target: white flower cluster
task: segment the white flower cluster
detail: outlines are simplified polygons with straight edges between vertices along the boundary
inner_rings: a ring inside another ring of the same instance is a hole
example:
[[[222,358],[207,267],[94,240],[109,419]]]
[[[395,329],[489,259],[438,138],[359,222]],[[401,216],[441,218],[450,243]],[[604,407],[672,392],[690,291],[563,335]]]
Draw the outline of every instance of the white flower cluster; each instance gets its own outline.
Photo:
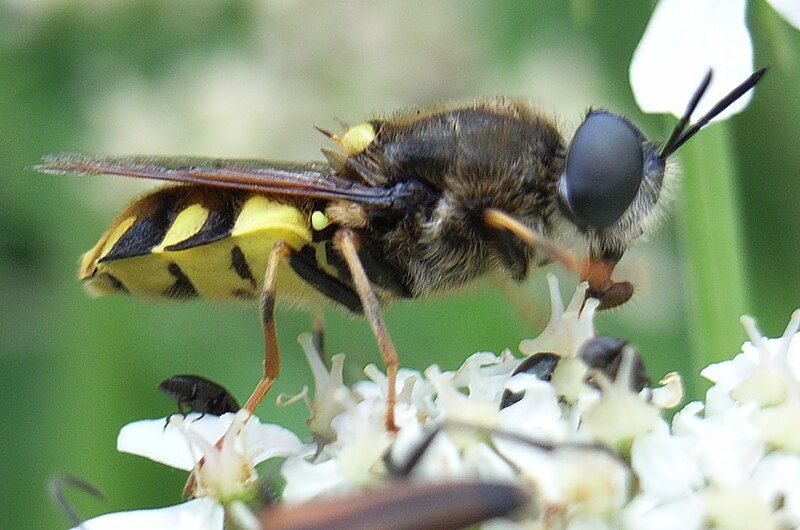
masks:
[[[288,505],[364,490],[395,479],[387,462],[403,466],[434,427],[441,429],[411,470],[411,480],[440,482],[467,478],[515,483],[530,493],[530,505],[506,519],[486,521],[483,528],[654,529],[749,528],[779,529],[800,527],[800,337],[800,311],[795,313],[782,339],[763,339],[749,316],[742,319],[751,339],[733,360],[709,366],[701,373],[714,383],[705,402],[690,402],[667,423],[659,410],[676,406],[682,398],[681,378],[671,373],[656,387],[634,392],[635,351],[623,346],[614,371],[591,368],[581,353],[596,334],[592,321],[597,301],[584,301],[585,285],[580,285],[568,306],[563,307],[555,278],[550,276],[552,316],[542,335],[519,346],[528,358],[545,352],[559,357],[547,370],[519,371],[521,360],[510,353],[474,353],[454,372],[444,372],[435,364],[424,371],[400,370],[396,414],[399,431],[395,436],[385,431],[386,377],[374,365],[364,369],[368,379],[347,387],[342,380],[343,355],[333,357],[331,371],[326,370],[309,337],[300,337],[316,381],[313,400],[306,389],[295,399],[304,399],[310,408],[309,428],[316,443],[306,444],[280,426],[262,424],[244,412],[190,423],[176,417],[165,431],[162,419],[133,423],[120,432],[119,448],[192,472],[198,499],[170,508],[109,514],[83,523],[85,529],[128,528],[187,528],[220,529],[230,517],[244,528],[258,528],[258,522],[241,501],[253,498],[254,464],[273,456],[288,456],[280,471],[287,482],[280,501]]]
[[[385,460],[404,464],[428,432],[439,425],[442,429],[410,472],[413,478],[438,481],[470,477],[488,480],[514,481],[530,489],[534,502],[515,520],[489,522],[485,527],[610,528],[623,524],[632,499],[631,490],[636,481],[627,457],[634,440],[658,433],[669,438],[669,427],[660,417],[659,406],[675,406],[682,397],[681,382],[673,373],[663,381],[664,386],[635,393],[631,389],[634,352],[624,352],[615,381],[606,374],[590,368],[581,357],[582,346],[596,335],[592,321],[598,302],[590,299],[584,304],[585,284],[580,286],[567,307],[563,307],[555,277],[550,277],[552,316],[540,337],[522,342],[520,349],[529,355],[547,351],[560,359],[546,380],[525,371],[515,372],[521,360],[507,351],[499,355],[486,352],[473,354],[455,372],[443,372],[435,364],[423,372],[400,370],[396,420],[399,430],[394,440],[384,429],[386,378],[374,365],[364,370],[369,379],[347,387],[341,381],[341,358],[334,362],[333,374],[314,370],[318,391],[310,406],[312,431],[321,445],[314,456],[296,455],[288,458],[281,469],[286,482],[282,501],[292,504],[357,490],[392,479]],[[311,341],[303,338],[301,342],[311,363],[320,361]],[[554,448],[528,445],[506,435],[520,435]],[[322,424],[318,412],[340,410]],[[510,391],[521,399],[500,405]],[[464,425],[482,428],[465,430]]]
[[[549,382],[527,373],[513,374],[520,361],[510,354],[475,353],[455,372],[443,372],[435,365],[423,372],[402,371],[400,399],[396,411],[400,430],[394,442],[383,430],[384,378],[373,366],[365,370],[370,379],[346,388],[336,374],[319,383],[327,390],[317,398],[329,411],[335,401],[343,410],[330,421],[329,437],[314,458],[299,455],[288,458],[282,469],[287,485],[282,499],[290,504],[358,489],[387,480],[384,454],[401,463],[432,426],[465,423],[516,434],[555,445],[553,451],[529,446],[497,434],[489,436],[453,427],[439,434],[412,471],[412,477],[439,480],[468,477],[514,481],[530,489],[534,503],[514,520],[492,521],[485,528],[591,528],[662,529],[743,528],[800,528],[800,338],[796,338],[800,312],[795,313],[782,339],[764,340],[749,317],[742,318],[751,339],[733,360],[709,366],[701,373],[716,384],[708,391],[706,403],[691,402],[675,415],[671,425],[661,418],[657,407],[675,406],[681,397],[681,382],[674,373],[663,379],[661,388],[631,392],[631,358],[627,356],[613,383],[603,373],[592,373],[578,355],[582,344],[593,336],[592,316],[597,303],[590,301],[580,310],[584,290],[579,289],[566,309],[562,305],[552,278],[553,317],[541,337],[521,344],[524,353],[553,352],[562,356]],[[521,400],[501,409],[499,404],[505,391],[525,392]],[[309,341],[303,341],[309,360],[318,358]],[[600,443],[618,454],[590,448],[588,442]],[[594,378],[596,385],[586,384],[587,375]]]

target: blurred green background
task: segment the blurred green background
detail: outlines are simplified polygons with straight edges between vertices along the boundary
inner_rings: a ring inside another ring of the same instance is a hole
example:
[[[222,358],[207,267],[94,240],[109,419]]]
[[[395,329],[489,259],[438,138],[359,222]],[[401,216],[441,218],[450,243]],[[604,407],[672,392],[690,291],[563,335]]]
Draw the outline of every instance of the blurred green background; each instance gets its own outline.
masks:
[[[25,170],[45,153],[67,150],[120,153],[195,154],[317,160],[324,140],[311,126],[336,127],[336,118],[355,123],[375,113],[429,102],[498,94],[528,97],[570,132],[590,105],[605,105],[627,114],[650,135],[663,137],[672,121],[660,116],[643,116],[634,105],[628,82],[627,67],[653,7],[649,2],[542,1],[432,2],[236,2],[0,0],[0,302],[1,306],[0,511],[5,528],[66,528],[68,524],[46,495],[47,477],[60,472],[77,474],[99,487],[109,499],[103,503],[72,494],[82,515],[129,508],[161,506],[178,502],[186,474],[114,450],[118,427],[135,419],[164,416],[174,405],[156,390],[157,382],[175,373],[199,373],[221,382],[243,400],[257,380],[263,348],[255,308],[198,303],[151,305],[122,297],[89,300],[74,277],[79,255],[94,244],[119,208],[146,188],[140,183],[104,178],[56,178]],[[760,2],[751,3],[749,15],[758,64],[773,68],[748,109],[730,122],[745,240],[750,309],[767,333],[777,335],[798,303],[800,200],[800,62],[800,35]],[[690,353],[679,215],[673,214],[654,238],[627,254],[617,276],[636,282],[640,292],[630,304],[598,320],[601,331],[630,339],[641,348],[652,377],[681,370],[697,398],[700,387],[689,371]],[[434,361],[451,370],[471,351],[511,349],[532,333],[493,284],[451,298],[400,304],[388,311],[388,323],[405,365],[420,369]],[[333,312],[327,314],[327,350],[347,353],[351,379],[378,356],[367,324]],[[310,328],[311,315],[283,311],[277,316],[285,366],[275,392],[296,392],[312,381],[295,336]],[[304,408],[278,409],[267,403],[259,414],[303,432]],[[548,315],[544,274],[535,274],[525,290],[537,306],[539,328]],[[569,296],[577,280],[563,275],[562,292]]]

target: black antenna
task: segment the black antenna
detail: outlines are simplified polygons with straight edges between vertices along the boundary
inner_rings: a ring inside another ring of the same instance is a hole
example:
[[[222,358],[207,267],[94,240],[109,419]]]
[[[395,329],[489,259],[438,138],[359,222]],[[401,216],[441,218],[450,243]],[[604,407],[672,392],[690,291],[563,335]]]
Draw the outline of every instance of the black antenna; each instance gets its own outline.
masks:
[[[690,119],[700,100],[705,93],[713,77],[713,71],[709,69],[698,88],[693,95],[688,104],[683,116],[676,125],[671,135],[664,146],[660,158],[665,159],[677,149],[674,146]]]
[[[684,131],[680,132],[678,128],[685,126],[689,116],[696,106],[700,97],[707,88],[711,75],[710,70],[705,79],[704,82],[695,94],[690,102],[687,112],[681,120],[661,153],[661,158],[665,159],[679,148],[711,120],[755,86],[766,72],[767,68],[761,68],[750,76],[716,104],[701,118],[693,125]]]

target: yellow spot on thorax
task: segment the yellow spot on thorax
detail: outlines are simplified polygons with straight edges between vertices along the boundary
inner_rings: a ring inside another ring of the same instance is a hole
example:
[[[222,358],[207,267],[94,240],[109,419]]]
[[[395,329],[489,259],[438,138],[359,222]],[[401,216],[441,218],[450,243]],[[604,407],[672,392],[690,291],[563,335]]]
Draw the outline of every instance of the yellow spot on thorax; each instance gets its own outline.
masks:
[[[330,221],[326,215],[321,211],[318,210],[313,212],[311,218],[311,222],[312,226],[315,231],[319,231],[323,230],[330,225]]]
[[[350,156],[363,152],[370,144],[374,140],[376,133],[373,127],[370,123],[366,122],[349,128],[339,140],[340,144]]]

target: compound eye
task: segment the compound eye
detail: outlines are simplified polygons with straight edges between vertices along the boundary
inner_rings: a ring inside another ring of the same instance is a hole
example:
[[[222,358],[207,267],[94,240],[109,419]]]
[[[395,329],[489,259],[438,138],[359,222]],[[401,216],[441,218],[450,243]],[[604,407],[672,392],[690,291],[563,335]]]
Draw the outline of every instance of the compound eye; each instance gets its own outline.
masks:
[[[633,126],[622,117],[601,111],[595,111],[587,117],[577,131],[568,150],[565,171],[560,190],[574,216],[581,222],[598,229],[609,227],[620,218],[636,196],[642,180],[644,167],[641,135]]]

